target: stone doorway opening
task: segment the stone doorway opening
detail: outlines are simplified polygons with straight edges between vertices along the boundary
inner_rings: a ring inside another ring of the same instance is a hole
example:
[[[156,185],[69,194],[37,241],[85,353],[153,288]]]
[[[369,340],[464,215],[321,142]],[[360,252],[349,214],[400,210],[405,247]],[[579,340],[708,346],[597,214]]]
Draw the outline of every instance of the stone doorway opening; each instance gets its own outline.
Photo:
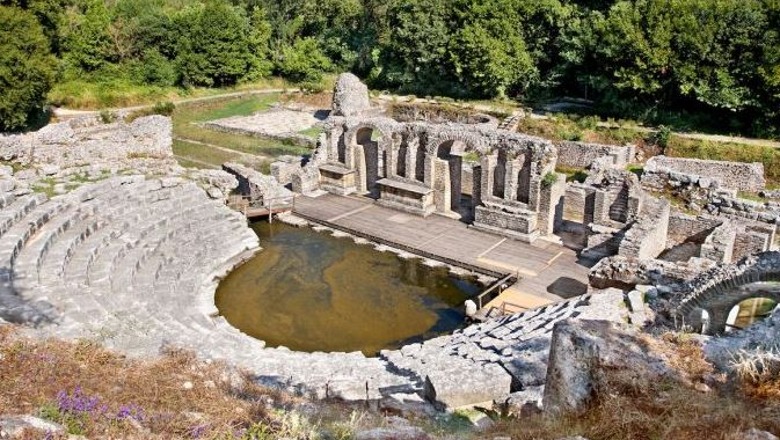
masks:
[[[726,320],[726,325],[725,332],[729,332],[740,329],[743,329],[769,316],[778,306],[778,302],[776,299],[764,297],[756,297],[744,300],[732,307]]]
[[[465,142],[458,140],[450,140],[444,142],[437,147],[434,161],[433,176],[434,199],[436,206],[436,212],[469,223],[474,221],[474,207],[480,179],[480,167],[478,163],[479,158],[476,153],[471,151]]]
[[[358,130],[355,135],[357,168],[359,176],[358,181],[358,191],[373,199],[378,199],[380,195],[378,181],[387,176],[386,167],[387,160],[385,148],[382,148],[383,142],[382,132],[371,127],[363,127]]]

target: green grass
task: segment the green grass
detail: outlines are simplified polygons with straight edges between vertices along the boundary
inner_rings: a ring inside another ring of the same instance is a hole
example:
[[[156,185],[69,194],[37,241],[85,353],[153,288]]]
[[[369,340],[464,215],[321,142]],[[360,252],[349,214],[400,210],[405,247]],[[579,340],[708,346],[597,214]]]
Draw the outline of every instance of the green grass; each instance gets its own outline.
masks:
[[[211,148],[201,145],[179,140],[174,140],[173,145],[173,151],[176,156],[187,157],[195,160],[212,164],[218,167],[225,162],[237,161],[241,155],[226,152],[222,150]]]
[[[49,102],[57,106],[62,106],[74,109],[95,110],[106,108],[111,108],[152,104],[162,101],[173,101],[183,99],[212,96],[227,93],[256,90],[293,88],[296,86],[283,79],[274,77],[258,81],[225,88],[191,88],[151,86],[134,84],[126,79],[117,78],[98,81],[79,79],[64,81],[54,85],[48,96]]]
[[[311,149],[282,141],[258,138],[244,135],[220,132],[202,127],[196,124],[212,120],[234,116],[246,116],[269,108],[275,103],[279,101],[279,94],[270,94],[228,98],[213,101],[183,104],[177,107],[172,116],[174,137],[215,145],[248,154],[266,157],[271,159],[282,155],[300,155],[310,153]]]
[[[322,132],[323,134],[323,128],[317,125],[308,128],[300,131],[299,134],[315,139],[317,139]]]
[[[270,161],[261,158],[255,159],[235,153],[226,152],[226,151],[202,145],[180,140],[175,140],[173,144],[173,150],[180,165],[189,168],[205,168],[204,162],[218,169],[224,162],[237,162],[265,173],[270,172]]]
[[[672,135],[665,152],[666,156],[740,162],[763,162],[765,177],[770,188],[780,184],[780,150],[767,146],[748,145],[744,144],[687,139]]]
[[[236,116],[248,116],[260,111],[269,109],[274,104],[278,102],[280,97],[279,93],[270,93],[272,94],[254,95],[220,101],[214,106],[202,103],[198,104],[184,104],[184,106],[192,109],[189,113],[194,117],[194,121],[201,122]],[[185,113],[189,111],[185,109]]]

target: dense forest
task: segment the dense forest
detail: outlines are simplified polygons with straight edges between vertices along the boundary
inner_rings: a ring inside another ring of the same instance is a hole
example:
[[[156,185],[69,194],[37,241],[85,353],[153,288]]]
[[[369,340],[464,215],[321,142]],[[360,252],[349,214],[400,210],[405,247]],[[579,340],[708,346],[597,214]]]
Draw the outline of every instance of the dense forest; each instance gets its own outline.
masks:
[[[0,130],[19,129],[44,106],[51,85],[72,80],[117,81],[142,85],[222,87],[278,75],[315,90],[324,73],[352,70],[376,89],[453,98],[513,98],[529,103],[558,95],[592,100],[599,114],[658,122],[671,117],[707,120],[710,126],[757,136],[780,136],[780,0],[232,0],[0,0]]]

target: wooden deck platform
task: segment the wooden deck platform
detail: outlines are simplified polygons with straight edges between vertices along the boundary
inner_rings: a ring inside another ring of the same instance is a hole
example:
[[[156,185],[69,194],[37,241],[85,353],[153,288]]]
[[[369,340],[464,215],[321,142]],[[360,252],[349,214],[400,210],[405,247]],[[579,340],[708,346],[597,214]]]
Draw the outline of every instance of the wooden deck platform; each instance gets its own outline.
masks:
[[[278,214],[292,211],[292,206],[284,206],[282,207],[270,209],[266,207],[250,207],[242,210],[241,212],[249,219],[253,219],[267,217],[271,214]]]
[[[549,241],[537,240],[532,244],[525,243],[475,230],[460,221],[437,215],[423,218],[380,206],[370,199],[361,197],[347,197],[325,194],[315,198],[303,196],[296,199],[294,213],[311,221],[342,230],[427,257],[476,271],[498,275],[515,273],[521,280],[490,303],[496,307],[504,301],[531,307],[586,293],[588,267],[578,261],[574,251]],[[511,293],[511,298],[501,299]]]

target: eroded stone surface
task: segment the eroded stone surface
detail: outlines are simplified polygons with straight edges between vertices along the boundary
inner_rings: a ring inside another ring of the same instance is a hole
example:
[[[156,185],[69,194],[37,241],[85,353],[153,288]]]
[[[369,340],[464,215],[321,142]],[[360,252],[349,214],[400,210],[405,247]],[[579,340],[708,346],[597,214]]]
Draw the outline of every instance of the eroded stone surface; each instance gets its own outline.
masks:
[[[650,383],[659,379],[677,376],[666,364],[665,359],[649,352],[638,338],[634,329],[613,322],[585,320],[581,321],[566,321],[556,324],[553,335],[544,395],[544,410],[552,413],[583,410],[593,397],[606,390],[605,375],[616,371],[630,375],[639,383]]]

